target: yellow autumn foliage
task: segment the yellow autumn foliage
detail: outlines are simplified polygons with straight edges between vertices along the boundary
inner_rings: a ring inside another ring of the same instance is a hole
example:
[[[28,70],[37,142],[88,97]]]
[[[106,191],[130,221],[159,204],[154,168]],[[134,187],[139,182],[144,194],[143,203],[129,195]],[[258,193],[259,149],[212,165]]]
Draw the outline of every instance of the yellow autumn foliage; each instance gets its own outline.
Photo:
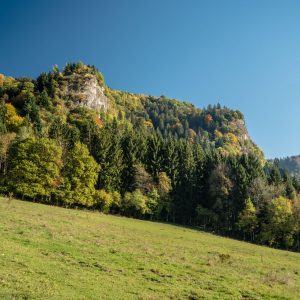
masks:
[[[151,128],[153,127],[153,125],[151,121],[149,120],[145,120],[144,123],[145,126]]]
[[[7,128],[14,131],[15,130],[23,123],[24,119],[20,116],[17,113],[15,108],[12,104],[8,103],[4,105],[4,106],[6,110],[5,115],[5,121]]]
[[[215,130],[215,132],[214,133],[216,138],[222,138],[223,136],[223,135],[219,130]]]
[[[236,136],[232,133],[228,133],[225,135],[226,141],[227,141],[233,144],[238,144],[239,140],[238,140],[237,136]]]
[[[2,87],[4,83],[5,76],[2,74],[0,74],[0,87]]]

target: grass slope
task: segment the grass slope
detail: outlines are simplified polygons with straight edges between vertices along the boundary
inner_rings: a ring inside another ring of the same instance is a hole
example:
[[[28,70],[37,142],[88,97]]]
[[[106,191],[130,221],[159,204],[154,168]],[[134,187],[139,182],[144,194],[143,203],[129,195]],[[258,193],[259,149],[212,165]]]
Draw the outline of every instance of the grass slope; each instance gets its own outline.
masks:
[[[299,299],[300,291],[300,254],[271,249],[216,236],[182,227],[125,218],[84,211],[71,210],[15,200],[9,203],[7,199],[0,198],[0,299]]]

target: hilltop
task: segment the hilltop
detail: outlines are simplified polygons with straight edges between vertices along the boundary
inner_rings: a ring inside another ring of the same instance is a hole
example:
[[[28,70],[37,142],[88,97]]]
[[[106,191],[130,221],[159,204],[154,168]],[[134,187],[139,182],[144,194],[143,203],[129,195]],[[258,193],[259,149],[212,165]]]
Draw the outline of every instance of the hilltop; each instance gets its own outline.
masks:
[[[152,128],[159,131],[164,137],[173,136],[177,138],[184,138],[210,149],[216,148],[223,154],[236,154],[254,151],[262,157],[260,150],[253,142],[248,134],[243,114],[239,111],[223,107],[219,104],[205,108],[196,108],[193,104],[168,98],[164,96],[156,97],[148,95],[141,95],[112,89],[105,85],[104,77],[95,67],[78,63],[76,64],[68,64],[61,72],[56,65],[51,72],[43,73],[35,80],[28,78],[12,78],[0,74],[0,95],[4,101],[12,104],[21,116],[25,116],[28,112],[25,104],[35,97],[36,103],[40,109],[39,116],[31,117],[29,121],[33,124],[36,130],[41,130],[43,134],[47,134],[51,125],[51,117],[60,115],[70,126],[74,125],[68,119],[75,114],[80,107],[89,109],[98,114],[94,116],[100,125],[115,118],[127,125],[140,128]]]
[[[95,212],[73,210],[14,200],[0,198],[0,299],[63,299],[67,298],[94,299],[259,299],[298,299],[300,291],[300,254],[272,249],[216,236],[188,228],[100,214]]]

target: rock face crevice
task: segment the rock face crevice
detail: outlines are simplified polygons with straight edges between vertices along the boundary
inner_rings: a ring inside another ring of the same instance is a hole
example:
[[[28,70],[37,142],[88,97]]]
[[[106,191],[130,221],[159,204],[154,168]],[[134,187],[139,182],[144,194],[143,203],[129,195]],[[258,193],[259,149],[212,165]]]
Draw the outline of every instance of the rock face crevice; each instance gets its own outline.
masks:
[[[104,92],[105,91],[104,87],[100,86],[97,79],[95,75],[89,74],[81,75],[77,74],[73,74],[68,76],[64,76],[64,82],[62,86],[63,94],[65,99],[67,99],[68,105],[72,108],[80,106],[95,110],[99,112],[102,111],[106,112],[109,107],[109,101]]]

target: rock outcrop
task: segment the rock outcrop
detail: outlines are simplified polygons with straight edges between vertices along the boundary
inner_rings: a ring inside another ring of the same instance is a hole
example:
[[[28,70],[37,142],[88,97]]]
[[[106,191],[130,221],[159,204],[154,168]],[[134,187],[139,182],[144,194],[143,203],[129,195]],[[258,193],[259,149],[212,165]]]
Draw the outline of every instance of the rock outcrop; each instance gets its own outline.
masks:
[[[89,74],[73,74],[68,76],[64,76],[62,87],[61,85],[63,95],[67,102],[69,107],[72,108],[80,106],[89,108],[95,110],[99,112],[102,111],[106,112],[109,107],[109,101],[104,92],[104,87],[100,86],[97,79],[95,75]]]

